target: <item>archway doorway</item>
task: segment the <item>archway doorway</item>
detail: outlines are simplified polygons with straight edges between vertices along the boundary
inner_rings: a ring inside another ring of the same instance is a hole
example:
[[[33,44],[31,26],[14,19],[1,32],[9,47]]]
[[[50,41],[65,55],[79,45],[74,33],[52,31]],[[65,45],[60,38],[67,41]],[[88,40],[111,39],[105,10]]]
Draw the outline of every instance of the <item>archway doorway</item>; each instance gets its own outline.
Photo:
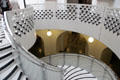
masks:
[[[45,56],[44,51],[44,45],[43,41],[41,37],[37,36],[36,42],[35,43],[31,48],[30,50],[29,48],[29,52],[30,52],[36,56],[36,57],[40,58]]]
[[[77,53],[79,54],[80,53],[81,54],[88,55],[88,44],[86,40],[83,35],[75,32],[71,32],[67,31],[63,33],[57,38],[57,44],[56,42],[57,46],[56,44],[57,48],[57,51],[60,52]]]
[[[105,48],[103,51],[101,56],[101,60],[111,67],[116,74],[120,77],[120,59],[116,56],[114,52],[108,48]]]
[[[113,52],[108,48],[105,48],[102,52],[101,59],[102,61],[109,65],[112,57]]]

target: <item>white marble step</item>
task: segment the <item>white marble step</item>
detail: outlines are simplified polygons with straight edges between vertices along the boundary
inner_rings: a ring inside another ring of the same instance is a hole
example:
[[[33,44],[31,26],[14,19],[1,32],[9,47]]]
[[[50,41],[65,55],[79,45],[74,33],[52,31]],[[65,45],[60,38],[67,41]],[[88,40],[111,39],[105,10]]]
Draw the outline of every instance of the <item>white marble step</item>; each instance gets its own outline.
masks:
[[[21,72],[22,72],[21,69],[19,69],[14,76],[14,78],[13,76],[11,80],[18,80],[19,77]]]
[[[14,64],[14,65],[9,68],[9,69],[4,72],[0,74],[2,80],[8,75],[9,75],[12,70],[16,67],[16,64]]]
[[[74,73],[76,74],[72,75],[68,78],[65,80],[72,80],[70,79],[75,80],[79,78],[92,77],[91,78],[93,77],[93,80],[95,78],[92,74],[88,73],[89,74],[85,74],[79,75],[79,73]],[[88,78],[88,79],[89,79],[90,78]]]
[[[3,48],[11,45],[7,40],[6,44],[2,45],[4,44],[0,44],[0,48]]]
[[[7,57],[0,60],[0,64],[4,63],[4,61],[11,59],[16,59],[18,57],[16,56],[11,55]]]
[[[66,70],[64,74],[65,74],[69,71],[75,67],[71,66],[68,68],[64,70]]]
[[[84,70],[76,72],[77,70],[74,71],[73,69],[72,71],[68,73],[68,74],[63,77],[66,78],[70,75],[70,77],[72,77],[76,75],[77,74],[82,74],[87,75],[83,73],[89,73],[85,70]]]
[[[11,52],[13,52],[12,48],[11,50],[6,51],[8,52],[0,53],[0,57],[4,56],[10,53]]]
[[[9,44],[9,41],[8,40],[4,38],[3,40],[2,38],[2,43],[1,41],[0,46]],[[0,38],[0,40],[1,40],[1,39]]]
[[[6,61],[0,63],[0,68],[8,63],[13,60],[13,58],[9,58],[11,59],[7,59]]]
[[[11,47],[6,49],[5,49],[1,51],[0,50],[0,54],[3,54],[8,52],[14,49]],[[0,45],[0,49],[11,45],[9,44],[5,45],[1,47]]]
[[[77,67],[66,65],[62,66],[57,66],[61,68],[61,67],[65,70],[64,75],[64,80],[97,80],[97,78],[93,75],[84,69],[82,69],[78,67]]]

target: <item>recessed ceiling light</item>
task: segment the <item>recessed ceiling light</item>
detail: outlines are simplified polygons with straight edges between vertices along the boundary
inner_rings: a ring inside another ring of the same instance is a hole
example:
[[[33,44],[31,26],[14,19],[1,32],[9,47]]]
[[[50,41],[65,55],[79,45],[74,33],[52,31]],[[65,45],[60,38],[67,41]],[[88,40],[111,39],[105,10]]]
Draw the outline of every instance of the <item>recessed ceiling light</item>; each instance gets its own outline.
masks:
[[[48,30],[47,35],[48,36],[52,36],[52,32]]]
[[[88,40],[89,43],[93,43],[94,42],[94,38],[93,37],[89,37]]]

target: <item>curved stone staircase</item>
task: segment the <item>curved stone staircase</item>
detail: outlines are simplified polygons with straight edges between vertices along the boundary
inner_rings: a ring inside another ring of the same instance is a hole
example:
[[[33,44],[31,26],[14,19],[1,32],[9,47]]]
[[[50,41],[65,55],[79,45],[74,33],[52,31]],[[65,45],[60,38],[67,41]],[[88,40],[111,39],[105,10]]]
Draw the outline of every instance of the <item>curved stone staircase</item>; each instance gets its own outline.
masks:
[[[16,59],[18,59],[18,55],[16,54],[18,54],[14,48],[12,47],[11,43],[7,40],[3,30],[1,26],[0,29],[0,80],[28,80],[27,76],[25,75],[21,67],[20,66],[19,61]]]
[[[110,33],[105,31],[105,26],[103,26],[104,22],[100,24],[100,23],[105,19],[100,17],[104,15],[100,13],[103,12],[103,9],[94,7],[95,6],[89,6],[79,5],[81,6],[75,5],[65,5],[64,7],[65,9],[66,10],[61,10],[60,6],[57,5],[57,9],[54,5],[54,7],[45,6],[47,7],[44,9],[39,9],[39,6],[43,6],[45,5],[40,5],[36,8],[40,10],[35,10],[36,6],[35,5],[34,10],[32,8],[28,8],[21,10],[12,11],[6,12],[5,16],[5,23],[10,35],[12,35],[12,38],[11,36],[9,37],[13,39],[13,35],[15,39],[15,43],[20,43],[18,47],[20,47],[20,50],[19,48],[17,49],[12,46],[16,46],[15,45],[9,42],[6,37],[1,27],[0,30],[0,80],[28,80],[28,78],[31,80],[63,80],[62,71],[63,68],[65,71],[64,76],[64,80],[96,80],[96,78],[97,77],[98,80],[117,80],[116,76],[114,74],[111,69],[110,69],[103,64],[96,60],[97,59],[87,58],[85,60],[85,56],[82,56],[82,58],[79,54],[78,56],[71,55],[66,56],[66,60],[65,57],[66,53],[61,56],[52,56],[54,60],[51,61],[54,62],[58,64],[58,62],[65,63],[66,61],[69,65],[73,65],[71,66],[63,66],[62,69],[58,68],[59,67],[49,65],[39,60],[27,51],[25,53],[25,50],[29,49],[34,43],[36,39],[35,34],[34,36],[35,29],[60,29],[67,30],[84,33],[92,35],[99,40],[104,41],[102,42],[108,41],[104,35],[105,33],[107,37],[108,36],[114,36],[115,38],[109,37],[115,40],[110,40],[113,41],[108,44],[112,43],[110,46],[112,45],[111,49],[112,48],[116,53],[119,52],[119,44],[118,46],[114,45],[119,43],[114,43],[119,41],[118,36],[120,35],[109,35]],[[93,16],[95,14],[89,15],[88,13],[92,11],[97,13],[94,17],[100,18],[100,20],[98,21],[94,21]],[[89,16],[85,19],[88,19],[84,21],[79,20],[81,15],[82,14],[84,15],[82,17],[86,16],[83,14],[88,14]],[[73,67],[76,61],[80,65],[81,65],[85,68],[81,69],[77,67]],[[95,77],[91,74],[88,73],[90,72],[88,68],[94,69],[94,76],[95,74],[99,75]],[[76,13],[75,11],[79,12],[84,11],[84,13],[79,14],[77,14],[78,18],[77,19],[75,15],[70,14],[74,12]],[[45,59],[50,62],[49,60],[51,57],[50,55],[49,57]],[[68,18],[64,18],[65,15],[68,15]],[[73,10],[71,11],[73,12],[69,12],[69,9]],[[93,20],[89,23],[88,21],[91,20],[91,19]],[[86,12],[86,8],[87,6],[88,10]],[[61,25],[62,22],[62,27],[57,25]],[[71,60],[75,61],[73,62],[69,61]],[[64,6],[63,5],[61,5],[62,8]],[[105,75],[104,76],[105,73],[109,73]],[[97,11],[95,10],[100,10],[101,11]],[[82,26],[77,26],[80,25],[82,24]],[[101,64],[99,66],[98,62],[99,63]],[[34,11],[38,11],[36,12],[32,12]],[[33,15],[32,13],[34,13],[34,17]],[[100,15],[96,15],[99,13]],[[87,26],[85,27],[81,27],[83,26]],[[105,41],[103,40],[101,39],[105,39]],[[26,40],[30,40],[29,42]],[[87,62],[86,64],[83,62]],[[94,62],[94,66],[92,65]],[[87,77],[84,75],[88,75]],[[104,79],[101,77],[105,77]],[[63,18],[59,17],[62,16]],[[119,27],[120,26],[116,27],[119,28]],[[90,30],[90,31],[87,30],[91,29]],[[25,47],[25,49],[22,48]],[[68,12],[69,14],[66,13]],[[37,26],[39,27],[34,27]],[[54,27],[49,27],[52,26]],[[79,59],[81,58],[82,60]]]
[[[65,65],[63,66],[59,66],[59,67],[64,69],[65,70],[64,75],[64,80],[97,80],[97,78],[87,71],[78,67],[70,66],[71,65],[67,66],[69,65]]]

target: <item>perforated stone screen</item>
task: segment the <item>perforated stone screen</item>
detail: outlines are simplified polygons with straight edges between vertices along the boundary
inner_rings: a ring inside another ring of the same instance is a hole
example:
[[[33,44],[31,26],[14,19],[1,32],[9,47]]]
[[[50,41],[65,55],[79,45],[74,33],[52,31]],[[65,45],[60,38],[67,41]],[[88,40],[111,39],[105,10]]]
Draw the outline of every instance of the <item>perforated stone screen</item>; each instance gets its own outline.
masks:
[[[101,22],[101,18],[102,18],[101,14],[96,12],[97,7],[91,6],[87,6],[83,5],[79,7],[79,20],[82,22],[94,25],[99,25]]]
[[[34,10],[34,19],[52,19],[53,17],[53,11],[51,10]]]
[[[57,5],[55,9],[46,9],[48,8],[40,9],[35,9],[34,12],[34,20],[38,20],[41,19],[39,20],[49,19],[47,20],[54,18],[58,20],[74,20],[72,21],[78,20],[83,23],[85,23],[95,25],[99,25],[102,21],[103,14],[100,13],[103,13],[102,9],[99,8],[94,6],[82,5],[76,5],[70,4],[68,5]]]
[[[120,11],[118,10],[114,10],[116,9],[112,10],[107,10],[106,14],[107,12],[105,19],[104,25],[106,30],[111,31],[109,32],[113,32],[113,34],[117,34],[118,37],[120,34]]]
[[[16,20],[12,20],[14,21],[13,28],[14,28],[14,32],[17,36],[22,37],[20,36],[25,35],[29,32],[32,31],[33,27],[34,29],[33,15],[25,16],[27,15],[22,12],[20,13],[16,13],[15,11],[13,18],[14,19],[15,17]],[[21,18],[17,19],[16,18],[17,16],[18,18],[18,16]],[[21,16],[20,14],[22,14],[22,16],[22,17],[19,16]]]
[[[58,5],[59,8],[57,10],[55,14],[56,14],[55,16],[57,19],[61,19],[61,20],[76,20],[77,19],[77,14],[79,14],[77,13],[78,8],[77,7],[76,5],[67,5],[65,6],[66,7],[66,9],[63,8],[63,9],[59,7],[63,7],[63,6]],[[60,8],[60,9],[59,8]]]

